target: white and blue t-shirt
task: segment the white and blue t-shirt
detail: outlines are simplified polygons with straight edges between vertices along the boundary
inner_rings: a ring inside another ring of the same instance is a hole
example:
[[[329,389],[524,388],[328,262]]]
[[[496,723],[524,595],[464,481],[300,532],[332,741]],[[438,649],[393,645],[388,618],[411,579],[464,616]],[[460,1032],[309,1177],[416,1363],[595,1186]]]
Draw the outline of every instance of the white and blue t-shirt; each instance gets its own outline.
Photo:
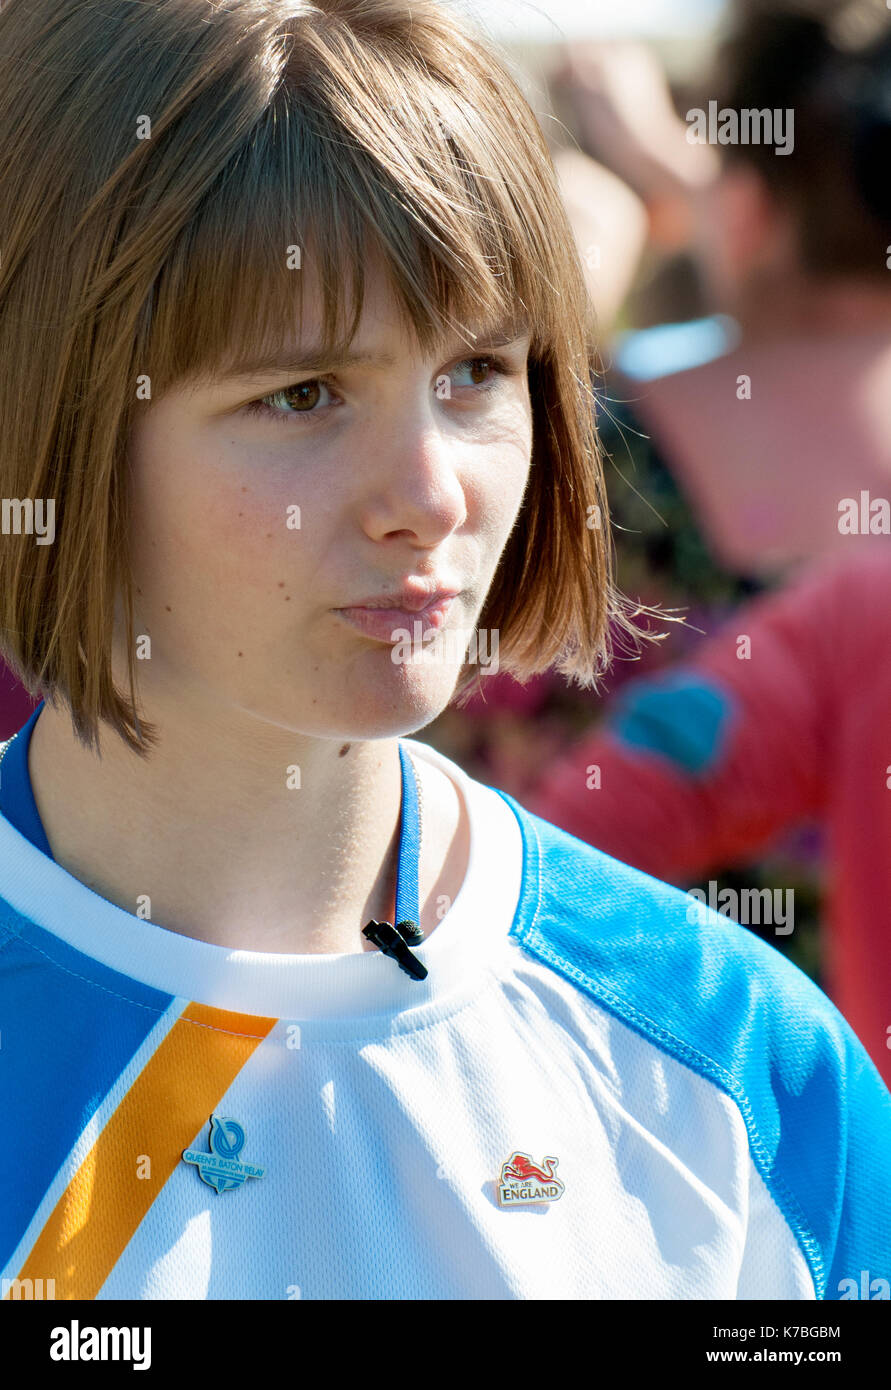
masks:
[[[414,951],[430,973],[414,981],[381,952],[302,956],[236,951],[192,939],[131,915],[92,892],[52,859],[27,782],[27,739],[37,711],[0,763],[0,1270],[4,1296],[67,1299],[834,1299],[874,1295],[891,1276],[891,1096],[857,1038],[825,995],[778,951],[717,913],[688,921],[688,896],[602,854],[468,776],[422,741],[403,740],[406,749],[452,778],[465,802],[472,835],[466,881],[436,930]]]

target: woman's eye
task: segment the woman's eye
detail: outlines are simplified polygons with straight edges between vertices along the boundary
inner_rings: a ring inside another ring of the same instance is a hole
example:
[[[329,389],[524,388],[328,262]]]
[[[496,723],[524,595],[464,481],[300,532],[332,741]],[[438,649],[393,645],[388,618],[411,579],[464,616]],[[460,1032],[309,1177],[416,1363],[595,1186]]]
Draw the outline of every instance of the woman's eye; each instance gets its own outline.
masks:
[[[323,393],[330,395],[329,388],[321,379],[312,379],[285,388],[251,403],[246,408],[247,414],[259,414],[286,421],[290,415],[312,415],[316,410]],[[323,402],[323,406],[331,402]]]
[[[509,375],[510,371],[506,362],[499,358],[491,356],[485,356],[466,359],[458,364],[451,370],[455,373],[467,370],[471,380],[465,384],[481,387],[485,390],[492,389],[497,383],[496,378],[500,376]]]
[[[248,404],[244,409],[246,414],[258,416],[288,424],[297,416],[307,420],[322,415],[336,400],[326,382],[319,377],[291,385]],[[505,359],[489,355],[465,359],[444,375],[451,377],[464,372],[470,379],[456,384],[460,386],[469,386],[481,392],[487,392],[496,389],[501,377],[514,375],[515,371]]]

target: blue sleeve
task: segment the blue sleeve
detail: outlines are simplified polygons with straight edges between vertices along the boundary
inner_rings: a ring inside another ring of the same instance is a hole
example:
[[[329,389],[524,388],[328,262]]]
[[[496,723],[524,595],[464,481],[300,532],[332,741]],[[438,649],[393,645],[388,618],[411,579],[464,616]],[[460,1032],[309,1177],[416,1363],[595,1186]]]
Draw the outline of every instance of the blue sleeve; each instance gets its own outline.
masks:
[[[820,1155],[821,1137],[816,1135],[817,1162],[836,1163],[839,1174],[836,1202],[827,1214],[826,1248],[827,1282],[822,1296],[827,1299],[858,1297],[891,1297],[891,1202],[889,1198],[889,1175],[891,1171],[891,1095],[849,1025],[841,1021],[837,1095],[830,1098],[826,1108],[840,1129],[837,1143]],[[803,1145],[807,1145],[807,1120],[802,1116],[800,1128]]]
[[[731,1096],[745,1120],[752,1158],[809,1264],[819,1299],[854,1297],[846,1280],[873,1282],[873,1296],[891,1276],[891,1095],[863,1046],[826,994],[775,948],[723,915],[707,910],[690,911],[690,896],[615,860],[529,812],[501,792],[517,814],[524,840],[525,873],[538,890],[523,897],[512,931],[525,948],[564,974],[602,1007]]]

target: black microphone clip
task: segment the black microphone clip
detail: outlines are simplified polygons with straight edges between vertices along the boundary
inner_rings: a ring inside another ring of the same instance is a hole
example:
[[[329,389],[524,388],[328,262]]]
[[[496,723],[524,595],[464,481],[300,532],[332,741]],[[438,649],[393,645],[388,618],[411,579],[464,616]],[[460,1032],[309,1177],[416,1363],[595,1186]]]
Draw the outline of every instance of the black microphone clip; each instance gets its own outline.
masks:
[[[386,922],[371,921],[363,930],[363,935],[381,950],[385,954],[396,960],[402,970],[415,979],[422,980],[426,978],[428,973],[427,969],[408,948],[407,941],[418,944],[423,940],[423,932],[419,925],[407,919],[394,926]]]

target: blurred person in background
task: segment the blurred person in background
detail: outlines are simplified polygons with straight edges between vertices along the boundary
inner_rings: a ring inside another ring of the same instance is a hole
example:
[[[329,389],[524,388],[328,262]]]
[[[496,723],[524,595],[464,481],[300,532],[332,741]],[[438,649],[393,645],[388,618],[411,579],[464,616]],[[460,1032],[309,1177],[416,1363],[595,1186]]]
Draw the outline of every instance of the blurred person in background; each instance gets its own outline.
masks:
[[[698,266],[705,299],[717,313],[708,318],[628,335],[617,344],[609,392],[629,401],[637,425],[651,436],[697,517],[719,564],[751,580],[773,582],[802,561],[850,548],[838,524],[840,499],[866,491],[882,497],[891,484],[891,14],[879,0],[805,8],[737,4],[712,77],[683,119],[675,113],[664,76],[652,52],[629,45],[582,46],[570,52],[554,80],[589,151],[623,179],[645,207],[654,240],[668,250],[686,245]],[[763,138],[717,145],[699,142],[707,115],[715,136],[723,112],[756,112],[768,120],[724,121],[724,135]],[[609,262],[605,245],[593,291],[616,270],[627,284],[627,264]],[[602,342],[619,289],[613,283],[609,297],[596,300]],[[589,240],[581,211],[576,213],[579,236]]]
[[[639,505],[659,500],[667,472],[687,498],[719,563],[759,587],[786,576],[789,587],[743,606],[679,664],[625,686],[608,708],[606,722],[555,759],[543,761],[523,789],[529,807],[622,860],[674,882],[724,866],[740,869],[792,828],[816,820],[824,831],[826,913],[817,974],[891,1084],[891,977],[886,946],[891,919],[891,628],[888,500],[891,482],[891,14],[876,5],[826,7],[822,18],[742,7],[721,63],[726,85],[717,91],[717,108],[792,109],[795,149],[779,157],[767,144],[708,146],[689,144],[651,55],[626,47],[610,61],[599,48],[568,57],[559,79],[573,88],[587,144],[633,184],[657,231],[669,241],[692,240],[715,305],[730,312],[738,341],[703,362],[668,371],[674,358],[704,351],[708,320],[686,335],[648,331],[631,337],[610,385],[634,406],[614,411],[624,427],[653,435]]]

